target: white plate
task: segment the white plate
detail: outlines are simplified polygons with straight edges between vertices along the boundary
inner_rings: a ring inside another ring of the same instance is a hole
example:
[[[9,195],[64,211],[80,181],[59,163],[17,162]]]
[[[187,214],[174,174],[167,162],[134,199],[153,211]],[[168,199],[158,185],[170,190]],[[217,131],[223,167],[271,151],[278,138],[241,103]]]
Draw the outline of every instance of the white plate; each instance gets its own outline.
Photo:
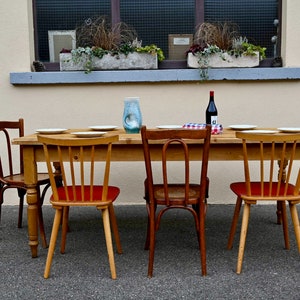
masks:
[[[105,134],[107,132],[95,131],[87,131],[83,132],[72,132],[72,134],[73,134],[77,137],[83,137],[81,138],[90,137],[99,137]]]
[[[101,131],[105,130],[108,131],[113,130],[117,128],[118,128],[118,126],[110,125],[101,125],[97,126],[89,126],[90,129],[97,131]]]
[[[246,130],[242,132],[249,133],[264,134],[274,134],[279,132],[276,130]]]
[[[229,128],[236,130],[248,130],[253,129],[257,127],[257,125],[230,125]]]
[[[62,133],[68,129],[62,128],[46,128],[44,129],[37,129],[36,132],[42,134],[57,134]]]
[[[162,129],[176,129],[183,128],[183,126],[179,125],[160,125],[156,126],[157,128]]]
[[[283,128],[278,128],[279,131],[287,133],[298,133],[300,132],[300,128],[298,127],[281,127]]]

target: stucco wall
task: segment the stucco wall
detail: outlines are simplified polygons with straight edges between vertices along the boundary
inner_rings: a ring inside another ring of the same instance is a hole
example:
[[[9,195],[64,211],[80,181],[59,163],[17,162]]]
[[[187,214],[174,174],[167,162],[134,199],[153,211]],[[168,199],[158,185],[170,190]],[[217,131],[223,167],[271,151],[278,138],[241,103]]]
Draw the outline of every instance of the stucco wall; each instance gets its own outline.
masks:
[[[299,1],[295,0],[288,0],[283,2],[283,19],[282,21],[283,25],[282,32],[283,40],[282,53],[283,51],[285,65],[288,67],[299,66],[299,55],[300,37],[299,32],[300,24],[300,20],[295,9],[299,9],[300,5]]]
[[[300,127],[299,120],[299,99],[300,85],[299,81],[234,81],[197,83],[193,82],[187,83],[113,84],[13,86],[9,82],[9,73],[29,71],[33,47],[31,13],[27,11],[31,1],[17,0],[13,1],[2,0],[0,4],[1,17],[0,46],[0,79],[1,119],[16,119],[22,116],[25,120],[25,130],[28,134],[41,127],[63,127],[67,128],[86,127],[90,125],[111,124],[122,125],[123,99],[127,96],[139,96],[141,100],[141,107],[143,115],[143,123],[150,127],[160,124],[182,124],[186,122],[203,122],[205,109],[208,101],[209,90],[215,90],[215,99],[219,112],[219,122],[226,126],[236,123],[249,123],[267,127],[294,126]],[[111,183],[120,185],[122,191],[119,202],[124,203],[128,201],[142,203],[143,189],[144,167],[143,163],[113,163]],[[218,203],[222,202],[233,203],[234,196],[229,189],[229,182],[241,179],[242,171],[242,166],[240,162],[210,162],[209,175],[211,181],[210,198],[210,203]],[[284,17],[283,30],[285,36],[283,46],[284,62],[289,66],[300,66],[300,61],[298,57],[299,37],[296,33],[300,31],[300,22],[296,14],[300,9],[300,2],[296,0],[289,0],[283,11],[288,15]]]

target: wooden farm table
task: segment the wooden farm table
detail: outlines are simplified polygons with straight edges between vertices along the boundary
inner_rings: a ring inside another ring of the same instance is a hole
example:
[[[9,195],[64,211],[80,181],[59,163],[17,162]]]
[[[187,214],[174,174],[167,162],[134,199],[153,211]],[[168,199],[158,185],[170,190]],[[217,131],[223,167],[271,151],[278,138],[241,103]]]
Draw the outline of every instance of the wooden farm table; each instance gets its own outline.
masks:
[[[31,249],[32,257],[37,257],[38,253],[38,230],[37,197],[36,182],[37,184],[37,162],[44,162],[45,160],[42,145],[38,143],[36,134],[32,134],[24,137],[14,139],[13,144],[23,146],[24,168],[25,183],[27,187],[28,219],[28,225],[29,245]],[[223,134],[211,135],[211,143],[209,160],[220,161],[243,160],[241,141],[235,137],[235,131],[230,129],[224,129]],[[140,134],[127,134],[122,130],[113,130],[106,134],[119,134],[119,142],[113,144],[112,157],[112,161],[144,161],[141,138]],[[201,159],[201,154],[196,144],[190,144],[191,149],[190,152],[192,161]],[[60,135],[63,138],[74,137],[70,132],[81,131],[86,131],[90,129],[71,129]],[[158,148],[160,147],[159,142],[153,145],[152,153],[156,160],[160,160]],[[259,154],[257,145],[253,144],[253,150],[249,154],[253,160],[257,159]],[[100,146],[97,151],[97,159],[101,161],[105,159],[104,152]],[[172,156],[175,160],[180,160],[180,154],[175,151]]]

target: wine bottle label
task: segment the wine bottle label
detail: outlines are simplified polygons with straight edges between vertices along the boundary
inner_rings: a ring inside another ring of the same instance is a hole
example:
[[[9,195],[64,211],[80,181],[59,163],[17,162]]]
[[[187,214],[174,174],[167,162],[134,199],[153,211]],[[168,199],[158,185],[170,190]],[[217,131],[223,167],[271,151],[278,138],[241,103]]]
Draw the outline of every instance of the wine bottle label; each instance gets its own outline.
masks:
[[[216,125],[217,123],[217,116],[211,116],[211,125]]]

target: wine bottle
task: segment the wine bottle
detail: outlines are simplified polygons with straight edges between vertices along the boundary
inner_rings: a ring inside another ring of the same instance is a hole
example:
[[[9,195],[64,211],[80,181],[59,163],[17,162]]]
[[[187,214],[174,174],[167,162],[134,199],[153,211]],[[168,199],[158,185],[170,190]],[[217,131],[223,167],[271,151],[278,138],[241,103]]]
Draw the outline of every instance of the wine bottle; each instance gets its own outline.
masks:
[[[210,94],[209,103],[206,110],[206,124],[216,125],[218,123],[217,118],[218,118],[218,114],[216,106],[214,100],[214,91],[210,91]]]

